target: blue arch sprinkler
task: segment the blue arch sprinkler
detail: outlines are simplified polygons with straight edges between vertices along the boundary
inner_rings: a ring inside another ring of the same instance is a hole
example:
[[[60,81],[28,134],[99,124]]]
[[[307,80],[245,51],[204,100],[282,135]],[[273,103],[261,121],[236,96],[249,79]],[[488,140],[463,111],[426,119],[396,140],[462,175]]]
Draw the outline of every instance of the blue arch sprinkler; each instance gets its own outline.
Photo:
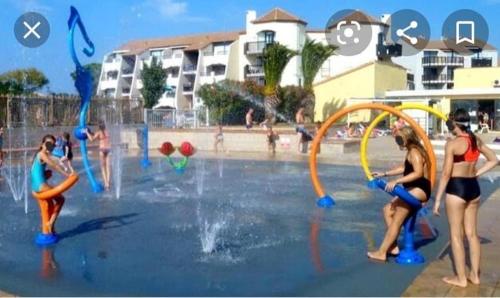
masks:
[[[96,181],[95,177],[92,171],[88,157],[86,129],[88,129],[86,125],[86,120],[93,90],[93,79],[90,71],[84,68],[81,64],[76,54],[74,42],[74,32],[77,25],[82,35],[84,40],[88,47],[83,49],[83,53],[88,57],[94,56],[95,48],[93,43],[88,36],[80,16],[76,8],[71,5],[70,12],[70,16],[68,20],[68,25],[69,29],[68,36],[68,44],[71,57],[76,67],[76,75],[75,86],[81,99],[79,119],[79,126],[74,131],[74,135],[80,142],[82,158],[86,174],[93,190],[96,193],[102,192],[104,188],[100,183]]]

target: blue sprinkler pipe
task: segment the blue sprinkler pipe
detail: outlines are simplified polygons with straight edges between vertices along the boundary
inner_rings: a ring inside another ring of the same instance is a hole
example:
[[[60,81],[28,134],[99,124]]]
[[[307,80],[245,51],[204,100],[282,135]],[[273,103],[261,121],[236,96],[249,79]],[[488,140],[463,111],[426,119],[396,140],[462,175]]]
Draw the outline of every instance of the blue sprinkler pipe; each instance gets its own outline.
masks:
[[[425,262],[425,259],[419,252],[415,250],[414,243],[414,234],[416,219],[420,209],[422,208],[422,203],[407,191],[401,185],[397,185],[392,192],[388,192],[385,190],[387,182],[379,178],[375,178],[368,183],[368,186],[373,189],[380,188],[393,196],[397,196],[404,201],[409,204],[412,209],[409,217],[404,221],[404,247],[396,259],[396,263],[408,265],[417,264],[421,264]]]
[[[149,142],[148,144],[149,135],[148,124],[145,124],[143,128],[142,134],[143,140],[143,158],[141,161],[141,166],[146,169],[147,168],[152,165],[149,159]]]
[[[97,182],[92,171],[88,156],[87,144],[86,139],[87,139],[86,130],[88,129],[86,125],[86,120],[93,90],[93,79],[91,73],[81,65],[76,54],[74,42],[74,35],[75,27],[78,26],[88,47],[83,49],[83,53],[88,57],[94,56],[95,50],[94,45],[88,36],[78,11],[71,5],[70,12],[70,16],[68,20],[69,33],[68,34],[68,44],[71,57],[76,67],[76,73],[75,86],[80,96],[81,100],[79,119],[79,126],[74,131],[74,135],[80,142],[81,154],[85,170],[93,191],[97,193],[103,191],[103,186]]]

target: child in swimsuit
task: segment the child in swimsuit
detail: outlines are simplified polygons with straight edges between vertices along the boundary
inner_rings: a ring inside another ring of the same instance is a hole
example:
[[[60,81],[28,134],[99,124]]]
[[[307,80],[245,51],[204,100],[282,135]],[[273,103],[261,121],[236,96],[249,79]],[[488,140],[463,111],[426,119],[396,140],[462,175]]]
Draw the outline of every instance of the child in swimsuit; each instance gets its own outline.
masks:
[[[396,133],[395,140],[401,150],[407,150],[406,158],[403,165],[384,173],[372,173],[376,177],[381,177],[403,175],[402,177],[388,182],[385,190],[391,193],[397,184],[401,184],[408,192],[423,203],[429,200],[431,193],[431,183],[428,177],[429,158],[419,139],[411,127],[403,127]],[[410,206],[400,198],[396,197],[383,208],[384,217],[387,229],[384,239],[378,250],[366,253],[369,258],[382,261],[386,261],[388,253],[395,255],[399,254],[399,249],[397,245],[397,239],[405,219],[414,212]]]
[[[438,216],[442,198],[445,194],[446,210],[449,224],[451,248],[456,272],[456,276],[444,277],[443,281],[454,286],[466,287],[469,281],[476,285],[480,284],[480,242],[477,233],[477,218],[481,192],[477,178],[497,166],[498,160],[494,152],[471,131],[469,112],[459,108],[452,116],[452,120],[447,121],[448,130],[457,137],[446,142],[443,170],[437,193],[433,213]],[[464,241],[464,232],[469,243],[470,261],[470,273],[466,273]],[[481,153],[488,161],[476,170],[476,165]]]
[[[31,184],[33,192],[41,192],[49,190],[52,188],[47,182],[51,175],[51,171],[46,169],[47,165],[53,169],[59,172],[65,177],[70,176],[57,163],[52,160],[50,156],[53,149],[54,149],[56,140],[54,136],[50,135],[46,135],[42,140],[42,143],[39,149],[35,155],[31,169]],[[41,228],[45,235],[54,233],[54,226],[58,216],[65,202],[65,198],[61,195],[47,200],[37,200],[40,206],[41,210],[48,210],[49,213],[42,212],[43,222],[47,223],[47,226]]]
[[[72,164],[73,155],[72,148],[71,136],[68,132],[64,132],[63,137],[62,145],[63,157],[61,158],[61,162],[62,162],[64,167],[69,169],[70,173],[73,173],[74,171]]]
[[[219,124],[218,129],[214,137],[214,150],[217,154],[218,150],[218,145],[220,144],[222,148],[222,151],[225,151],[224,147],[224,143],[223,128],[221,124],[220,126]]]
[[[102,120],[99,124],[99,131],[94,134],[87,130],[86,133],[88,137],[89,141],[99,140],[99,155],[101,167],[101,171],[104,183],[105,189],[108,190],[110,189],[111,169],[110,155],[111,151],[111,146],[110,137],[106,129],[105,123]]]
[[[276,152],[276,142],[279,138],[279,137],[278,133],[274,132],[272,128],[273,127],[269,127],[267,131],[267,137],[268,151],[269,151],[274,155]]]

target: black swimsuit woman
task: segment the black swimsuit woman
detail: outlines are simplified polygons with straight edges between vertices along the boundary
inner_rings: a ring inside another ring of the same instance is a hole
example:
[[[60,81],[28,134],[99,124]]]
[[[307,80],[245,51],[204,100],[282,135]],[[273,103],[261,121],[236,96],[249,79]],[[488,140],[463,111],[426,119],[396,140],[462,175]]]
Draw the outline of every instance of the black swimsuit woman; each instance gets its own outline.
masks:
[[[407,150],[407,154],[403,165],[385,173],[374,173],[374,177],[380,177],[402,175],[402,177],[387,183],[386,191],[391,192],[397,184],[402,184],[408,192],[423,203],[429,200],[431,192],[431,183],[428,177],[429,158],[419,139],[413,130],[409,127],[403,127],[397,131],[395,138],[397,143],[401,150]],[[399,254],[399,249],[397,246],[397,237],[406,218],[411,215],[414,210],[404,201],[397,197],[389,203],[383,208],[384,219],[387,227],[387,231],[380,247],[377,251],[369,252],[367,254],[369,258],[381,261],[385,261],[388,253],[395,255]]]

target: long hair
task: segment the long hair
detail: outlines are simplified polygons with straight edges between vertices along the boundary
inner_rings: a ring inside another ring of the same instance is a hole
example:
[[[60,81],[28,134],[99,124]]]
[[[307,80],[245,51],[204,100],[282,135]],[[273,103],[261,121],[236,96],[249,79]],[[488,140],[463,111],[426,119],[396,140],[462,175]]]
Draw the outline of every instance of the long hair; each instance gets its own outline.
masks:
[[[54,144],[56,143],[56,139],[53,135],[49,134],[48,134],[44,136],[38,150],[33,157],[33,161],[35,160],[36,156],[42,149],[44,143],[48,140],[52,140]]]
[[[409,151],[412,147],[413,148],[417,149],[422,156],[423,156],[425,164],[428,166],[430,165],[430,158],[425,149],[421,143],[419,138],[412,128],[408,126],[406,126],[399,129],[398,134],[402,136],[406,142],[406,146]]]
[[[469,114],[466,110],[462,109],[457,109],[453,114],[453,119],[457,127],[464,132],[466,132],[469,136],[471,140],[471,145],[473,150],[477,150],[478,146],[477,143],[477,139],[475,135],[472,131],[470,126],[470,121],[471,119]],[[466,125],[461,123],[469,123],[469,124]]]

